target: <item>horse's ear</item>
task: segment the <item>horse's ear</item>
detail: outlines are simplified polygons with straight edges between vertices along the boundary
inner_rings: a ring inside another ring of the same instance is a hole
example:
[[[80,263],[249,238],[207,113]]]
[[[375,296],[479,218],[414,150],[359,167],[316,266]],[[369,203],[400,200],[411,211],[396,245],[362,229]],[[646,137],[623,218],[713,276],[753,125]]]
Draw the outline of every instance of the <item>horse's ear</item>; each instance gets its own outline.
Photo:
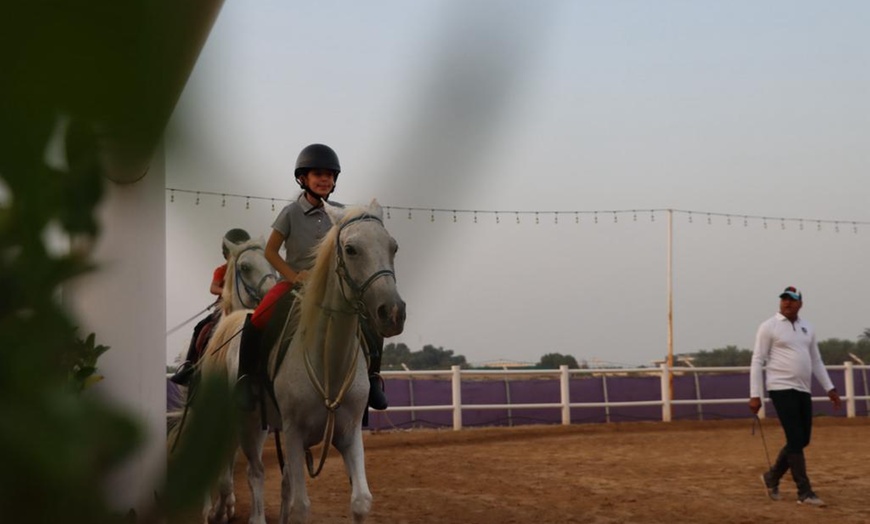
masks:
[[[369,204],[369,208],[368,213],[377,217],[382,220],[383,218],[383,210],[379,203],[378,203],[377,199],[372,199],[371,203]]]
[[[333,205],[327,201],[324,201],[324,209],[331,220],[332,224],[337,224],[341,221],[345,214],[345,209],[341,207]]]
[[[262,235],[260,235],[256,240],[257,244],[265,248],[266,244],[266,240],[264,236]]]

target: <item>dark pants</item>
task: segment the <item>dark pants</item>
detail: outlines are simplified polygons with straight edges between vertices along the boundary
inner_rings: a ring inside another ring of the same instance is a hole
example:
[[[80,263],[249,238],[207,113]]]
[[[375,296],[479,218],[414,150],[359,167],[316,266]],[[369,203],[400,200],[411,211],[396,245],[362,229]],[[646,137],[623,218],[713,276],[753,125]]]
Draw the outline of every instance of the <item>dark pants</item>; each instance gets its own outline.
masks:
[[[812,426],[812,403],[810,394],[792,389],[768,391],[786,438],[786,447],[789,453],[800,453],[810,443]]]
[[[769,481],[776,485],[781,477],[790,469],[796,485],[799,498],[803,498],[812,494],[810,482],[808,478],[803,450],[810,443],[812,426],[812,402],[810,394],[792,389],[768,391],[786,438],[786,444],[780,452],[769,473]]]

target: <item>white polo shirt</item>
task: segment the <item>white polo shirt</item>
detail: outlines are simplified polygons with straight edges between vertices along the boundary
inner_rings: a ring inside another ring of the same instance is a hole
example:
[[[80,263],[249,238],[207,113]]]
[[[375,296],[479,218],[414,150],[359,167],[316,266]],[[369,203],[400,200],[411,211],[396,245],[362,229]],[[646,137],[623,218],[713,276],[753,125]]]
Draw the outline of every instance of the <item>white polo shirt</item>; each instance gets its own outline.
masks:
[[[762,370],[766,363],[766,386],[767,391],[793,389],[807,393],[811,393],[811,382],[813,374],[827,392],[834,388],[820,355],[814,330],[810,324],[799,318],[793,323],[779,312],[759,326],[751,362],[750,381],[750,398],[763,397]]]

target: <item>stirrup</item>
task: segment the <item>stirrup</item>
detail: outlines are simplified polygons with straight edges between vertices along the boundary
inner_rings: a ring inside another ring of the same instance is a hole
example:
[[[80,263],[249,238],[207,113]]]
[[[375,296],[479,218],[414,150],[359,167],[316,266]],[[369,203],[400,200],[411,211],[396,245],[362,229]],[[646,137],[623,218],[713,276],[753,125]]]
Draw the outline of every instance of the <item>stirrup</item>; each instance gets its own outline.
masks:
[[[388,407],[388,402],[384,390],[384,383],[382,378],[378,373],[373,373],[369,375],[370,388],[368,400],[368,403],[371,408],[377,410],[386,410]]]

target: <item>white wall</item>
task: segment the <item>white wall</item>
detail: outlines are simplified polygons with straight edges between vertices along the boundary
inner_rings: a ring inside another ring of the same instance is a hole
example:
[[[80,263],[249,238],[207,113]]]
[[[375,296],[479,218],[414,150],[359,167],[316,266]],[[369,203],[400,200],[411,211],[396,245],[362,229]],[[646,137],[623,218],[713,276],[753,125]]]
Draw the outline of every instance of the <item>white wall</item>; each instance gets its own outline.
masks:
[[[165,472],[166,438],[165,334],[166,330],[165,189],[165,166],[163,150],[157,150],[146,176],[128,185],[106,181],[107,192],[98,213],[102,229],[92,257],[99,266],[97,271],[75,283],[68,297],[80,323],[82,333],[96,332],[96,342],[111,347],[98,361],[99,372],[106,378],[93,388],[92,392],[120,405],[141,422],[145,432],[145,444],[134,457],[110,479],[106,487],[110,499],[119,510],[140,509],[152,502],[155,480]]]

